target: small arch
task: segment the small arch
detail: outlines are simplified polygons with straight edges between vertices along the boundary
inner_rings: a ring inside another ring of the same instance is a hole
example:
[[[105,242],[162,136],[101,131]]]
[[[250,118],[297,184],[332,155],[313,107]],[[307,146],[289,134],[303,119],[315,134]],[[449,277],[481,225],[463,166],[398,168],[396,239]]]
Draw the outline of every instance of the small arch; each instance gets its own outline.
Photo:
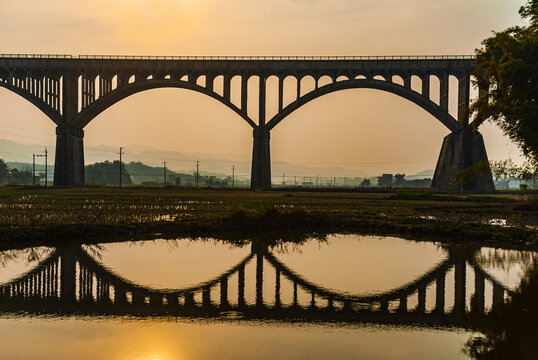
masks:
[[[327,75],[324,75],[319,78],[317,82],[318,84],[318,88],[328,85],[333,83],[333,81],[331,77]]]
[[[183,81],[188,82],[189,80],[189,76],[187,75],[185,75],[181,77],[180,80],[181,81]]]
[[[218,95],[223,96],[224,92],[224,76],[222,75],[218,75],[220,76],[215,77],[213,81],[213,91],[218,94]]]
[[[411,78],[411,89],[416,92],[421,93],[422,93],[422,81],[419,76],[415,75],[412,75]]]
[[[266,114],[267,118],[271,118],[278,113],[279,99],[278,93],[279,91],[279,78],[275,75],[270,75],[266,80],[266,95],[267,93],[266,102]]]
[[[440,81],[439,77],[434,75],[430,75],[430,100],[439,106],[440,104]]]
[[[196,83],[197,85],[205,88],[206,87],[207,79],[206,75],[202,75],[196,78]]]
[[[312,76],[308,75],[304,76],[301,80],[300,92],[300,96],[302,96],[310,92],[315,90],[316,86],[316,82],[314,78]]]
[[[298,81],[296,77],[291,75],[289,75],[284,78],[283,85],[283,106],[285,107],[297,99],[297,93]]]
[[[358,75],[354,78],[357,80],[365,80],[368,78],[364,75]]]
[[[255,75],[249,77],[247,81],[247,91],[248,95],[247,104],[247,116],[252,119],[256,122],[259,121],[259,100],[260,80],[259,76]]]
[[[459,87],[459,83],[457,77],[453,75],[449,75],[449,92],[448,90],[449,96],[449,112],[453,117],[457,119],[458,115],[458,109]]]
[[[171,75],[169,74],[165,76],[164,75],[164,79],[170,80],[171,79]]]
[[[392,83],[397,84],[402,86],[404,85],[404,81],[402,77],[398,75],[393,75],[392,78]]]
[[[136,77],[137,76],[133,75],[129,77],[128,82],[130,84],[135,82]]]
[[[241,76],[237,75],[236,75],[231,78],[230,83],[230,99],[231,103],[240,108],[241,104]]]
[[[118,80],[118,76],[116,75],[114,75],[111,81],[112,85],[112,90],[118,89],[117,88]]]
[[[375,80],[386,81],[385,77],[381,75],[375,75],[373,79]]]
[[[349,80],[349,77],[344,75],[340,75],[342,76],[337,77],[336,82],[340,82]]]

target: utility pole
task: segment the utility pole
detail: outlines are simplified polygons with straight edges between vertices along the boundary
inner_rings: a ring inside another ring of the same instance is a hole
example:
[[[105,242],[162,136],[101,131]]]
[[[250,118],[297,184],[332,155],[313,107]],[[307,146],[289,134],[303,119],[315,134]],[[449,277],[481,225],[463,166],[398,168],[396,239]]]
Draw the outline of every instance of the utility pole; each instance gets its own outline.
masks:
[[[118,153],[120,157],[119,158],[119,186],[121,189],[122,185],[122,155],[124,154],[123,151],[123,147],[120,147],[120,152]]]
[[[199,161],[196,161],[196,174],[195,183],[196,187],[199,187]]]
[[[167,176],[166,161],[163,161],[164,167],[164,186],[168,185],[167,184]]]
[[[46,147],[44,151],[45,155],[45,187],[48,187],[48,151]]]
[[[295,181],[294,182],[296,188],[297,185],[297,177],[295,174]]]
[[[336,177],[334,177],[333,182],[333,188],[336,188]]]
[[[33,172],[32,170],[33,178],[33,185],[35,188],[36,183],[35,185],[35,154],[33,154]]]
[[[319,175],[317,175],[316,178],[316,187],[319,187]]]
[[[234,188],[235,174],[235,167],[233,164],[232,169],[232,188]]]
[[[282,187],[286,186],[285,185],[285,175],[283,172],[282,179]]]

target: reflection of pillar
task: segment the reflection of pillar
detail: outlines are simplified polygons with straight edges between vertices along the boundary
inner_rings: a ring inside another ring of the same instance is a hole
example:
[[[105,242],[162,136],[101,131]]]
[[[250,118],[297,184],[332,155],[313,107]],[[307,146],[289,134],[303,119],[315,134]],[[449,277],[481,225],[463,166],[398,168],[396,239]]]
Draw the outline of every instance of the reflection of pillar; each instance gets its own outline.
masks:
[[[294,280],[293,287],[293,306],[297,306],[298,304],[298,291],[297,284]]]
[[[380,303],[380,308],[379,310],[384,313],[387,313],[388,311],[388,301],[386,300],[381,300]]]
[[[493,307],[494,309],[498,307],[500,304],[504,303],[504,290],[499,284],[495,283],[493,285]]]
[[[209,286],[205,286],[202,291],[202,305],[204,308],[208,308],[211,307],[210,288]]]
[[[220,308],[225,310],[228,306],[228,279],[224,276],[221,280],[220,285]]]
[[[193,308],[195,306],[194,299],[194,295],[192,292],[188,292],[184,294],[185,302],[184,301],[185,307],[189,308]]]
[[[454,310],[456,313],[463,314],[465,311],[466,287],[466,275],[465,260],[456,257],[455,262],[455,288],[454,286],[455,293],[455,297]]]
[[[435,311],[437,312],[444,313],[445,299],[445,278],[446,274],[444,272],[436,277],[436,300]]]
[[[423,285],[418,289],[418,305],[416,311],[422,313],[426,312],[425,311],[426,301],[426,287],[427,286]]]
[[[256,306],[263,306],[263,256],[261,252],[256,253]]]
[[[241,307],[245,306],[245,266],[246,265],[242,264],[239,269],[238,272],[238,306]]]
[[[479,271],[475,269],[474,274],[475,272],[475,290],[473,300],[473,310],[482,313],[484,312],[485,296],[485,280],[483,274]]]
[[[62,301],[67,304],[74,304],[76,299],[75,296],[75,287],[76,281],[75,277],[76,265],[76,259],[75,254],[74,247],[70,246],[65,248],[60,249],[61,268],[60,271],[61,283],[60,296]],[[46,283],[43,284],[45,291]]]
[[[280,270],[276,268],[275,290],[275,307],[279,307],[281,304],[280,284]]]
[[[399,305],[398,312],[402,312],[403,313],[407,312],[407,295],[402,295],[402,296],[399,301]]]

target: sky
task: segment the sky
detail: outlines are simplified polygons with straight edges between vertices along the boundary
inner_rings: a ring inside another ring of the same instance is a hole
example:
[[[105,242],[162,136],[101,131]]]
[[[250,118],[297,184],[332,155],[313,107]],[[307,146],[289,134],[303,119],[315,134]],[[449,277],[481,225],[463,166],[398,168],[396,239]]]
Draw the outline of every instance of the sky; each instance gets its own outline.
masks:
[[[517,11],[524,0],[227,0],[47,0],[0,0],[0,53],[183,55],[430,55],[471,54],[491,32],[522,23]],[[356,89],[329,94],[306,105],[288,117],[272,131],[271,156],[275,162],[288,162],[314,167],[341,167],[348,174],[377,175],[383,172],[411,174],[435,167],[443,139],[449,132],[440,122],[416,105],[394,95],[374,90]],[[85,129],[85,144],[88,149],[100,146],[125,147],[127,161],[157,162],[160,150],[244,159],[248,163],[252,149],[252,132],[250,127],[233,112],[213,99],[183,89],[158,89],[136,94],[116,104],[94,119]],[[51,121],[28,102],[0,87],[0,138],[22,142],[50,145],[55,142],[55,129]],[[490,159],[521,159],[519,150],[491,123],[481,127]],[[192,164],[172,160],[169,166],[174,169],[191,168]],[[155,150],[153,157],[144,157],[136,152],[143,148]],[[102,156],[114,160],[118,155],[110,151]],[[275,101],[269,100],[269,112],[274,111]],[[450,108],[454,113],[456,104],[453,100]],[[273,166],[274,175],[282,170]]]

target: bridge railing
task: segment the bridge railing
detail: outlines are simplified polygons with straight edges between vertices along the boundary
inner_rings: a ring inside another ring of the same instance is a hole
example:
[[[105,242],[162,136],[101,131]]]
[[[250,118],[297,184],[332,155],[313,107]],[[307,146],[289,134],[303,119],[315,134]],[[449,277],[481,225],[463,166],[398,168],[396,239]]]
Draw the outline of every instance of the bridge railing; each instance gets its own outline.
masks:
[[[20,58],[25,59],[29,58],[48,59],[72,59],[73,57],[72,55],[52,54],[0,54],[0,58]]]
[[[369,56],[154,56],[132,55],[77,55],[79,56],[65,55],[31,54],[0,54],[0,58],[24,58],[55,59],[85,59],[108,60],[203,60],[224,60],[228,61],[232,60],[243,61],[277,60],[282,61],[317,61],[340,60],[434,60],[470,60],[475,59],[475,55],[391,55]]]

